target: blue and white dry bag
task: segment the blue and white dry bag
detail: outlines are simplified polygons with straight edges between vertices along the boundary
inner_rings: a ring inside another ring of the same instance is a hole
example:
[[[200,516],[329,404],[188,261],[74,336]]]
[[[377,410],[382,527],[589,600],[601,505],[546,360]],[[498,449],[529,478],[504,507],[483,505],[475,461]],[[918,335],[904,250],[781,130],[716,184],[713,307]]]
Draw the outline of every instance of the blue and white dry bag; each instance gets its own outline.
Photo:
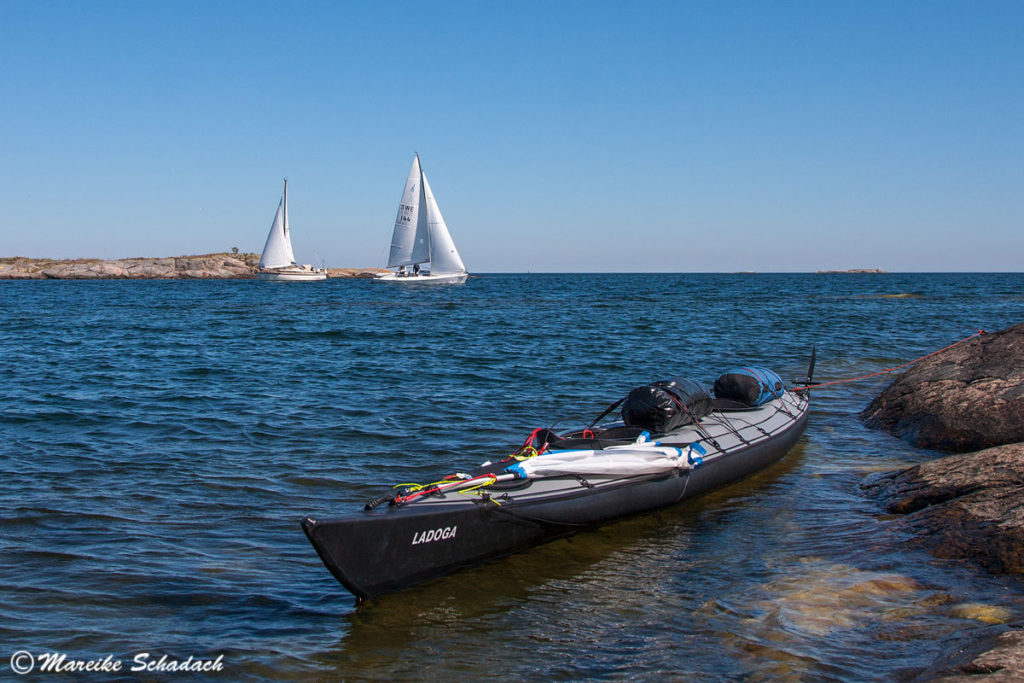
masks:
[[[769,369],[753,366],[730,369],[715,380],[714,387],[715,398],[738,401],[749,406],[759,406],[775,398],[781,397],[785,391],[785,387],[779,375]]]

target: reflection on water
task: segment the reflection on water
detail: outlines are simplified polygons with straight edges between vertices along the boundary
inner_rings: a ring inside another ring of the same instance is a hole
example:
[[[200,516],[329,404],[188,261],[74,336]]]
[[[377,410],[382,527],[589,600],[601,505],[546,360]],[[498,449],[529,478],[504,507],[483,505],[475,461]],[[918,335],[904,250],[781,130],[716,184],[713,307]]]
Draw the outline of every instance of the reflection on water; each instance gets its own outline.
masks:
[[[0,381],[6,393],[0,416],[5,493],[0,496],[0,640],[13,649],[61,649],[86,659],[145,651],[199,656],[224,654],[231,678],[398,680],[440,678],[887,681],[932,662],[947,635],[1024,616],[1024,592],[1018,578],[999,577],[916,550],[858,486],[866,472],[905,467],[933,456],[863,426],[856,415],[888,380],[883,377],[815,392],[808,432],[788,457],[762,474],[677,507],[613,524],[355,607],[309,546],[297,523],[304,515],[349,513],[396,481],[423,481],[506,453],[533,428],[565,416],[594,416],[633,386],[666,376],[686,375],[710,384],[716,373],[743,361],[769,365],[789,379],[803,374],[811,345],[818,345],[818,380],[829,381],[892,367],[975,332],[1019,322],[1024,275],[912,275],[853,278],[842,275],[497,275],[472,279],[465,287],[408,292],[357,281],[330,281],[313,288],[250,282],[0,282]]]

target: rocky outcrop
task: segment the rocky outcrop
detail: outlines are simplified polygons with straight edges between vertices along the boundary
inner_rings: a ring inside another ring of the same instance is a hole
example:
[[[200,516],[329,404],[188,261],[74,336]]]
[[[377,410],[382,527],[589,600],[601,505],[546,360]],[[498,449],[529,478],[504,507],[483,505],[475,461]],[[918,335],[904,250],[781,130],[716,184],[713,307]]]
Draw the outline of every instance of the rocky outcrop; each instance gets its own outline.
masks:
[[[896,522],[896,526],[916,533],[917,541],[930,546],[938,557],[974,560],[993,572],[1024,573],[1024,444],[1011,444],[973,453],[947,456],[897,472],[869,476],[861,485],[867,493],[879,499],[888,512],[908,515]]]
[[[85,259],[67,260],[31,259],[20,257],[0,259],[0,279],[237,279],[254,278],[260,254],[244,253],[234,254],[220,253],[214,254],[165,258],[136,258],[113,260]],[[371,278],[382,269],[372,268],[341,268],[328,270],[328,277],[355,278]]]
[[[1024,323],[999,332],[984,335],[948,349],[917,364],[898,378],[868,405],[860,417],[870,426],[885,430],[920,447],[952,452],[966,452],[1004,444],[1024,441]]]
[[[939,458],[899,472],[871,475],[860,485],[868,494],[877,497],[888,512],[905,515],[892,522],[893,526],[913,534],[911,543],[927,546],[937,557],[971,560],[994,572],[1023,574],[1024,570],[1024,340],[1024,323],[993,334],[986,334],[927,358],[893,382],[860,414],[867,424],[893,433],[920,447],[950,451],[975,451]],[[915,677],[914,681],[1024,681],[1024,630],[1017,624],[963,632],[946,648],[949,653]]]
[[[0,279],[216,279],[253,277],[259,254],[232,254],[222,253],[168,258],[136,258],[112,260],[88,259],[63,260],[16,258],[0,259]]]
[[[928,547],[939,557],[954,559],[970,559],[995,572],[1024,574],[1024,443],[1001,446],[972,453],[945,456],[901,471],[868,476],[861,485],[868,494],[877,497],[888,512],[906,515],[893,522],[894,528],[914,533],[911,543]],[[970,680],[1024,681],[1024,630],[1017,624],[966,630],[944,645],[945,655],[914,677],[913,681],[940,681],[948,683]]]
[[[945,645],[947,653],[929,667],[912,678],[914,682],[954,683],[963,681],[996,683],[1024,680],[1024,628],[1019,624],[994,626],[959,634]]]

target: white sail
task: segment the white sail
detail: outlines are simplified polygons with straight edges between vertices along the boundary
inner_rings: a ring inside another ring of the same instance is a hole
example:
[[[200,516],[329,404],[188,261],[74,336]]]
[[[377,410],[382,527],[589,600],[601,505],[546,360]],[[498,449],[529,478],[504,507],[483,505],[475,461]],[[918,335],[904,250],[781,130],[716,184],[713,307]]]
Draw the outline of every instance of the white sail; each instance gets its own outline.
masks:
[[[466,273],[466,268],[456,248],[430,187],[425,174],[421,174],[426,206],[426,213],[429,232],[431,274]]]
[[[398,209],[387,266],[392,267],[423,263],[429,261],[429,242],[427,221],[423,211],[423,189],[421,180],[422,174],[418,156],[415,156]]]
[[[284,194],[278,208],[264,247],[259,264],[259,268],[278,268],[293,265],[295,261],[290,238],[287,204],[287,181],[285,181]]]

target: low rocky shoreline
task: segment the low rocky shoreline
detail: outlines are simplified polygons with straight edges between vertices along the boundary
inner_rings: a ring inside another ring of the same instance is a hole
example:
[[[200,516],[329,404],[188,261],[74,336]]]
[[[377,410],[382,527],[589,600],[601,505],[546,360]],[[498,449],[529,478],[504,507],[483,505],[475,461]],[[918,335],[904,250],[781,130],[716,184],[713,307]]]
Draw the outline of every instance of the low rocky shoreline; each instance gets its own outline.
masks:
[[[912,542],[927,548],[938,557],[972,561],[991,572],[1024,575],[1024,323],[992,334],[983,334],[922,361],[896,379],[860,415],[867,425],[888,431],[918,447],[953,453],[900,471],[869,475],[861,485],[865,493],[877,499],[887,512],[902,516],[886,522],[912,535]],[[949,653],[912,680],[931,681],[979,680],[1024,680],[1024,623],[961,632],[948,646]]]
[[[937,557],[973,560],[991,572],[1024,574],[1024,443],[1015,443],[971,453],[946,456],[901,471],[870,475],[861,485],[862,489],[881,503],[888,512],[905,516],[893,521],[897,527],[914,533],[918,543],[930,548]]]
[[[160,258],[132,258],[112,260],[90,259],[59,260],[18,257],[0,258],[0,280],[88,279],[92,280],[127,279],[151,280],[160,279],[254,279],[260,256],[253,253],[215,253],[210,254]],[[326,270],[329,278],[371,278],[383,269],[375,268],[331,268]]]

